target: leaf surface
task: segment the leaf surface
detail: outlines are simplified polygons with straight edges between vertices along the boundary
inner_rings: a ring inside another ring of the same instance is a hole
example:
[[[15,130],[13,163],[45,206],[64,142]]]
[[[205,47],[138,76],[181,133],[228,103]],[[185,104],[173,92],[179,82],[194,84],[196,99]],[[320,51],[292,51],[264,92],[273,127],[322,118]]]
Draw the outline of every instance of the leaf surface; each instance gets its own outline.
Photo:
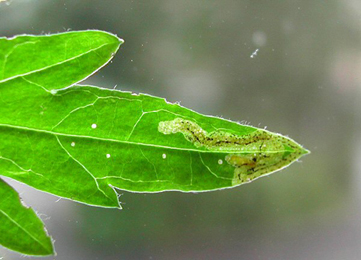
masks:
[[[0,244],[10,249],[29,255],[37,255],[42,256],[54,254],[51,238],[47,235],[42,222],[31,208],[26,208],[20,201],[18,193],[4,181],[0,178]]]
[[[52,90],[67,87],[86,78],[108,62],[113,56],[124,41],[109,33],[89,30],[90,31],[70,32],[40,36],[22,35],[11,38],[0,37],[0,84],[10,84],[14,86],[21,85],[25,81],[32,84],[35,87],[40,87],[46,90]]]
[[[72,51],[71,65],[68,66],[67,54],[62,62],[53,52],[54,63],[36,66],[27,73],[25,67],[18,71],[7,71],[8,65],[4,66],[2,73],[4,79],[0,83],[0,165],[0,174],[7,176],[47,192],[88,204],[107,207],[119,207],[118,200],[113,187],[134,192],[157,192],[171,190],[190,192],[199,192],[234,187],[251,181],[285,167],[309,152],[289,138],[263,130],[219,118],[202,115],[176,104],[170,104],[163,99],[147,95],[135,95],[131,93],[88,86],[75,85],[68,88],[62,88],[68,84],[72,84],[87,76],[84,71],[90,73],[96,69],[95,60],[88,68],[81,59],[94,52],[88,50],[83,53],[79,51]],[[99,66],[109,59],[118,47],[120,40],[116,41],[110,36],[111,45],[97,43],[96,52],[106,46],[110,47],[104,53],[96,55]],[[59,74],[64,74],[68,78],[57,81]],[[62,58],[65,47],[62,43],[63,49],[57,51]],[[56,68],[57,74],[49,73],[48,69]],[[26,44],[28,53],[34,44]],[[72,65],[82,63],[77,67]]]

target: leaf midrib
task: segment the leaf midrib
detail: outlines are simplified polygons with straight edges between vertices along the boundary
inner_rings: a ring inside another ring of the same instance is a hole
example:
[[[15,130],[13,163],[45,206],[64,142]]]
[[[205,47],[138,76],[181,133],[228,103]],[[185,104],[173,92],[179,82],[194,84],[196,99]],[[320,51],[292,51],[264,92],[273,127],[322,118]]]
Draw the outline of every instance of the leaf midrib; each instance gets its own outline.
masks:
[[[1,124],[0,122],[0,127],[30,131],[34,132],[47,134],[55,136],[59,136],[79,138],[101,141],[113,142],[117,143],[135,145],[158,148],[167,149],[173,150],[188,151],[203,153],[225,153],[223,154],[235,153],[239,154],[246,153],[254,153],[258,152],[269,153],[281,153],[286,152],[286,150],[266,151],[244,151],[224,150],[220,151],[206,150],[200,150],[189,148],[184,148],[153,144],[136,142],[106,138],[93,136],[83,135],[70,134],[41,129],[6,124]]]
[[[97,50],[105,46],[115,44],[113,43],[105,43],[95,48],[88,50],[88,51],[72,57],[68,59],[49,65],[39,69],[34,70],[21,74],[20,74],[0,80],[0,84],[17,78],[31,75],[35,73],[41,72],[59,65],[63,64],[81,57]],[[106,61],[105,64],[107,63]]]
[[[0,209],[0,213],[2,214],[6,217],[13,223],[22,230],[31,238],[36,242],[43,248],[48,252],[49,250],[44,244],[35,237],[27,230],[16,221],[12,218],[4,211]]]

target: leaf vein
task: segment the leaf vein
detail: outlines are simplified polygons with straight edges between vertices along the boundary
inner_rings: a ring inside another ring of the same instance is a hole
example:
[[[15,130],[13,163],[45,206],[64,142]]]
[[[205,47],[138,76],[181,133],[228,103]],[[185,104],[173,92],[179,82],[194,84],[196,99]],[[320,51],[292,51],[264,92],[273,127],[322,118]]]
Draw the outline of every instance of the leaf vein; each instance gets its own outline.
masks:
[[[23,77],[31,75],[35,73],[41,72],[56,66],[59,65],[66,63],[73,60],[76,60],[81,57],[104,47],[105,46],[109,45],[109,43],[105,43],[98,47],[94,48],[75,56],[57,63],[52,64],[39,69],[34,70],[21,74],[20,74],[0,80],[0,83],[3,83],[12,80],[16,78]]]
[[[100,187],[96,177],[87,169],[87,167],[74,157],[64,146],[59,139],[58,136],[55,136],[57,141],[62,149],[66,152],[68,156],[84,169],[91,177],[94,181],[97,188],[102,194],[110,199],[110,198]]]
[[[18,223],[12,218],[4,211],[0,209],[0,213],[1,213],[6,217],[13,223],[27,234],[31,238],[38,243],[42,247],[47,251],[50,249],[46,246],[40,241],[35,237],[28,231]]]

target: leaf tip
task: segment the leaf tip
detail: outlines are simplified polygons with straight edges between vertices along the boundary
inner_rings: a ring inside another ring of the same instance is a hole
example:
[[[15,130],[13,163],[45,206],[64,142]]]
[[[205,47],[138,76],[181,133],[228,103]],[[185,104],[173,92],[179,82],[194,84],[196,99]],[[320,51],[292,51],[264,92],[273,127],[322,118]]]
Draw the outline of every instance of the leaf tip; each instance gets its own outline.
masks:
[[[311,153],[311,151],[307,149],[302,147],[301,150],[301,155],[303,156]]]

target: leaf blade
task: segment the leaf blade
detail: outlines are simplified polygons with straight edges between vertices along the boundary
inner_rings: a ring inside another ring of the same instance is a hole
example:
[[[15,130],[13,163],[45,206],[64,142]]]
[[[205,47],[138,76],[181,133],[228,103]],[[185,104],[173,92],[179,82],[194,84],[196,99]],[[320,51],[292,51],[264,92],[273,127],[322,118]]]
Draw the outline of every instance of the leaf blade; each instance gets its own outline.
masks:
[[[0,83],[6,82],[23,78],[48,90],[60,89],[68,86],[85,79],[109,61],[124,41],[109,33],[100,31],[88,30],[89,31],[69,32],[42,36],[22,35],[11,38],[0,38],[0,46],[2,47],[0,51]]]
[[[260,129],[243,125],[216,117],[205,116],[175,104],[170,104],[163,99],[147,95],[134,95],[130,93],[87,86],[75,86],[63,88],[66,84],[73,84],[97,69],[94,64],[101,66],[112,56],[122,42],[112,35],[112,46],[97,54],[99,59],[92,57],[94,63],[85,68],[66,62],[50,67],[57,68],[60,75],[67,76],[65,81],[58,81],[59,74],[51,73],[48,66],[40,64],[44,70],[33,70],[28,76],[18,70],[18,76],[12,76],[0,81],[0,174],[25,183],[40,190],[87,204],[106,207],[120,207],[114,188],[138,192],[156,192],[170,190],[176,190],[186,192],[197,192],[234,187],[282,169],[308,152],[291,139]],[[78,63],[87,64],[79,57],[87,57],[73,54]],[[78,32],[73,35],[83,35],[90,32]],[[36,44],[27,44],[28,51]],[[3,65],[3,75],[13,75],[6,72]],[[83,47],[80,52],[88,53]],[[49,84],[52,80],[57,84]],[[0,46],[5,42],[0,40]],[[60,54],[64,59],[64,52]]]
[[[40,256],[53,255],[54,253],[51,238],[47,235],[42,222],[31,208],[26,208],[20,201],[19,196],[16,191],[9,186],[6,182],[1,179],[0,180],[0,244],[12,250],[20,252],[29,255],[36,255]]]
[[[273,152],[278,154],[272,160],[283,162],[282,156],[296,152],[295,156],[276,167],[269,165],[266,171],[258,172],[261,174],[252,176],[254,179],[285,166],[300,157],[306,150],[289,139],[266,131],[217,118],[204,116],[175,104],[169,104],[165,100],[146,95],[135,96],[129,93],[86,86],[74,86],[74,87],[59,91],[55,96],[45,92],[41,99],[37,96],[37,103],[47,103],[48,111],[53,107],[59,110],[59,104],[74,104],[62,113],[46,113],[42,115],[31,109],[21,109],[25,114],[20,118],[33,118],[29,121],[17,120],[27,126],[17,127],[1,124],[0,133],[5,134],[1,129],[8,127],[18,131],[38,132],[35,140],[30,133],[24,134],[31,142],[32,150],[23,150],[24,154],[33,153],[41,165],[47,164],[41,158],[48,160],[50,156],[41,152],[44,146],[40,145],[46,136],[53,141],[47,140],[47,148],[64,161],[70,158],[72,163],[64,164],[51,173],[48,178],[55,180],[58,174],[69,177],[60,169],[72,169],[74,176],[88,176],[87,180],[75,180],[73,188],[70,184],[59,187],[59,190],[66,190],[74,200],[100,206],[115,206],[115,197],[110,186],[137,192],[157,192],[165,190],[177,190],[186,192],[203,191],[233,187],[248,181],[242,177],[239,183],[235,182],[235,164],[239,161],[250,164],[253,157],[260,158],[260,154],[270,156]],[[232,149],[214,149],[198,146],[185,138],[183,133],[165,134],[158,129],[160,124],[177,118],[191,119],[198,123],[212,135],[212,131],[226,130],[230,133],[249,137],[254,133],[266,135],[270,147],[262,152],[255,146],[250,144],[260,144],[259,140],[252,140],[245,151]],[[45,186],[41,186],[29,181],[48,174],[43,172],[33,175],[30,179],[27,175],[22,176],[6,175],[43,190]],[[47,116],[54,123],[43,125],[39,131],[39,125],[32,125],[32,122],[39,122],[40,118],[48,123]],[[246,154],[240,159],[226,160],[229,154]],[[49,188],[55,186],[48,184],[45,190],[61,196],[67,196]],[[19,141],[16,151],[24,149],[25,139]],[[277,150],[283,142],[295,148],[290,150],[286,147]],[[280,142],[271,149],[270,144],[275,141]],[[12,147],[5,147],[1,150],[9,152]],[[113,204],[105,200],[106,196],[110,197]],[[85,197],[75,192],[93,195]],[[14,139],[8,135],[5,139]],[[88,185],[84,188],[80,183]],[[78,101],[85,105],[79,106]],[[38,115],[37,120],[33,115]],[[71,102],[75,98],[77,102]],[[172,173],[167,172],[171,168]],[[89,184],[93,181],[93,187]],[[103,194],[103,200],[99,200]],[[54,159],[51,163],[56,164]]]

